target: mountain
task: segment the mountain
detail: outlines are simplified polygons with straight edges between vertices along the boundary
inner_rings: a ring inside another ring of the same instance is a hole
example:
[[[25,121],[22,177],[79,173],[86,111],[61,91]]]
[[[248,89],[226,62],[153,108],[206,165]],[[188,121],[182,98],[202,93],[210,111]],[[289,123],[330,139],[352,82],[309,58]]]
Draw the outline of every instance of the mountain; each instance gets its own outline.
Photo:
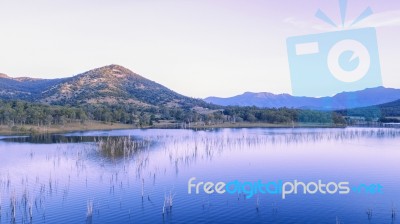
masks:
[[[338,113],[344,116],[364,117],[367,118],[377,118],[396,117],[400,117],[400,100],[398,100],[391,102],[382,104],[365,107],[356,108],[344,110],[340,110],[336,111]]]
[[[7,126],[26,132],[24,125],[33,125],[37,127],[48,127],[52,125],[62,125],[79,122],[84,125],[88,120],[129,124],[139,127],[157,126],[162,127],[174,127],[190,125],[197,125],[202,128],[206,125],[218,125],[245,122],[254,123],[259,122],[284,125],[300,122],[344,126],[345,119],[336,113],[321,111],[307,111],[284,108],[278,109],[266,109],[247,107],[226,108],[208,103],[200,99],[190,98],[177,93],[128,69],[118,65],[110,65],[82,73],[72,77],[59,79],[11,78],[5,75],[0,76],[0,126]]]
[[[128,69],[118,65],[109,65],[82,73],[70,78],[54,79],[11,78],[3,75],[0,79],[0,99],[18,99],[55,105],[67,105],[97,104],[101,103],[116,104],[127,103],[144,107],[157,106],[178,107],[211,106],[202,100],[190,98],[177,93],[157,83],[147,79],[135,73]]]
[[[20,78],[12,78],[0,73],[0,99],[18,99],[32,101],[38,100],[41,96],[42,90],[58,84],[68,79],[36,79],[24,77]]]
[[[4,74],[0,74],[0,99],[11,100],[22,100],[53,105],[70,105],[75,106],[89,104],[101,104],[120,105],[127,104],[147,108],[163,106],[171,108],[178,107],[186,108],[201,107],[213,109],[218,107],[209,103],[225,106],[231,105],[244,106],[255,106],[265,108],[278,108],[283,107],[305,109],[330,110],[331,109],[338,110],[348,108],[357,108],[386,103],[400,99],[400,90],[396,89],[380,87],[372,88],[354,92],[344,92],[331,97],[314,98],[310,97],[298,97],[287,94],[257,93],[247,92],[241,95],[228,98],[208,97],[205,101],[184,96],[173,91],[164,86],[143,77],[135,73],[128,69],[118,65],[111,65],[94,69],[72,77],[56,79],[38,79],[26,77],[18,78],[12,78]]]
[[[396,100],[396,101],[391,102],[379,105],[378,106],[378,107],[382,112],[385,115],[383,116],[387,116],[400,117],[400,100]]]
[[[243,94],[228,98],[210,97],[203,99],[207,102],[219,105],[226,106],[255,106],[265,108],[274,108],[287,107],[291,108],[312,107],[316,106],[314,98],[306,97],[295,97],[288,94],[275,94],[264,92],[258,93],[246,92]]]
[[[9,78],[6,74],[0,73],[0,78]]]
[[[313,109],[323,110],[353,108],[382,104],[400,99],[400,89],[387,88],[383,87],[377,87],[375,88],[366,88],[368,89],[352,92],[343,92],[331,97],[323,97],[319,98],[309,97],[302,97],[292,96],[288,94],[257,93],[247,92],[241,95],[227,98],[209,97],[205,99],[206,102],[224,106],[255,106],[265,108],[273,108],[286,107],[290,108]]]

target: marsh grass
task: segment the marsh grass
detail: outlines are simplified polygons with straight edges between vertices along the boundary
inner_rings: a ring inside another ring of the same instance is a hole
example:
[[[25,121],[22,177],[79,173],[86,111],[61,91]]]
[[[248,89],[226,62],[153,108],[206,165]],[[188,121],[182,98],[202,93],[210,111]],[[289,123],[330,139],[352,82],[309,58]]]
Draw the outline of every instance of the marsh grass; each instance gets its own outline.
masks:
[[[87,218],[88,218],[92,217],[93,213],[93,201],[89,200],[87,203],[87,211],[86,215],[87,213]]]
[[[141,149],[146,148],[148,147],[150,143],[144,140],[133,140],[130,136],[127,136],[123,137],[113,137],[99,138],[95,139],[95,142],[98,148],[98,152],[103,156],[107,158],[117,159],[118,158],[128,158],[135,154]]]
[[[164,194],[164,199],[163,203],[162,214],[165,214],[165,212],[171,212],[172,208],[175,195],[175,194],[172,193],[172,191],[170,191],[169,194]]]
[[[36,176],[29,177],[17,177],[10,171],[11,177],[7,170],[2,171],[5,176],[0,176],[0,216],[2,210],[12,222],[28,221],[37,222],[41,215],[45,221],[46,205],[51,206],[49,198],[56,197],[60,179],[61,181],[62,203],[69,197],[71,175],[73,180],[92,184],[93,178],[86,173],[92,164],[88,162],[95,155],[101,157],[97,168],[104,171],[98,179],[110,185],[110,198],[128,189],[130,184],[136,183],[137,191],[135,200],[142,196],[142,206],[147,206],[153,203],[150,199],[151,187],[157,186],[155,182],[167,175],[171,175],[172,168],[179,169],[184,169],[194,164],[199,160],[211,160],[226,151],[243,150],[266,150],[265,145],[284,145],[325,141],[336,142],[369,138],[400,138],[400,129],[334,129],[322,132],[316,131],[287,130],[275,133],[266,131],[254,134],[250,131],[237,134],[230,132],[183,132],[177,135],[165,133],[141,139],[135,139],[129,136],[121,137],[95,137],[90,142],[86,142],[84,137],[80,137],[84,144],[68,144],[76,142],[69,139],[69,143],[55,143],[55,150],[46,153],[44,162],[53,170],[40,177]],[[175,202],[180,208],[182,201],[176,200],[174,192],[170,191],[162,195],[151,195],[155,205],[162,206],[162,214],[170,214]],[[81,217],[91,222],[93,215],[93,201],[86,201],[86,208],[84,199],[78,203],[82,204]],[[160,163],[150,156],[149,152],[152,147],[152,142],[157,142],[157,146],[165,156],[165,164]],[[72,159],[70,171],[66,176],[61,176],[57,171],[62,163],[66,163]],[[396,209],[392,204],[392,208],[386,207],[385,217],[395,219],[397,214]],[[264,212],[266,207],[261,199],[257,196],[255,204],[257,211]],[[103,163],[110,159],[114,162],[111,167],[113,171],[108,173],[108,167],[104,168]],[[100,209],[104,209],[104,213],[110,212],[96,203],[96,215]],[[272,207],[273,214],[278,215],[277,206],[273,202]],[[372,219],[372,209],[367,209],[367,218]],[[125,209],[124,201],[120,199],[119,204],[120,209]],[[10,199],[10,204],[6,203],[2,206],[2,199]],[[129,209],[129,217],[136,215],[135,211]],[[30,151],[27,155],[31,160],[34,153]],[[17,189],[19,198],[10,189]],[[32,158],[41,157],[38,151]],[[360,208],[361,213],[365,216],[365,208]],[[208,208],[213,209],[208,199]],[[49,208],[48,214],[50,219],[52,215]],[[374,211],[374,216],[378,217],[379,213]],[[338,218],[336,223],[343,223]],[[132,177],[137,178],[132,183]],[[147,195],[148,201],[143,199]]]

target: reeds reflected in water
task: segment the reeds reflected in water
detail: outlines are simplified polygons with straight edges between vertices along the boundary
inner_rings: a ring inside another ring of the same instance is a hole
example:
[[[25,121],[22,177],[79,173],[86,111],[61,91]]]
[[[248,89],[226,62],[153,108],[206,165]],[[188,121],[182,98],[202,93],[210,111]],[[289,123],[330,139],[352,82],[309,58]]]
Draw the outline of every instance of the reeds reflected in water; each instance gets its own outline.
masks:
[[[100,219],[105,216],[98,215],[116,212],[124,213],[128,217],[134,219],[146,209],[154,211],[153,213],[171,214],[172,207],[181,203],[174,192],[164,190],[172,186],[158,185],[160,179],[167,179],[171,176],[179,177],[181,170],[188,169],[199,161],[208,161],[212,163],[217,157],[224,156],[225,152],[244,152],[276,150],[275,146],[298,145],[306,143],[357,141],[370,138],[379,139],[392,139],[400,137],[400,129],[359,129],[309,129],[305,130],[297,129],[280,129],[276,130],[262,129],[203,131],[195,131],[187,130],[178,133],[166,131],[157,132],[153,135],[131,137],[129,133],[125,136],[97,136],[91,137],[71,136],[59,138],[53,137],[39,138],[31,137],[3,139],[9,144],[33,142],[39,146],[27,149],[23,161],[30,163],[25,170],[14,172],[9,167],[17,169],[17,167],[0,165],[0,217],[6,217],[13,223],[27,222],[56,221],[58,213],[67,212],[54,209],[56,199],[59,199],[60,207],[71,205],[79,207],[81,211],[73,214],[78,214],[89,223]],[[259,213],[264,212],[263,203],[272,203],[257,197],[251,206],[254,211],[254,204]],[[392,204],[392,208],[387,207],[390,212],[387,216],[394,220],[397,213],[396,209]],[[48,150],[39,151],[41,138],[49,146]],[[367,209],[367,218],[372,219],[372,209]],[[107,198],[101,205],[97,204],[101,197]],[[129,202],[123,199],[133,193]],[[362,214],[365,218],[365,208],[360,208]],[[4,206],[2,202],[7,199],[10,203]],[[96,195],[97,191],[102,191],[103,195]],[[273,204],[272,209],[276,212],[277,208]],[[20,154],[16,154],[14,158],[19,159]],[[141,208],[133,207],[139,203]],[[341,223],[342,217],[335,221]],[[177,192],[178,196],[186,192]],[[158,153],[152,153],[153,148]],[[374,219],[377,214],[374,209]],[[204,203],[198,206],[205,207]],[[212,209],[212,205],[206,208]]]

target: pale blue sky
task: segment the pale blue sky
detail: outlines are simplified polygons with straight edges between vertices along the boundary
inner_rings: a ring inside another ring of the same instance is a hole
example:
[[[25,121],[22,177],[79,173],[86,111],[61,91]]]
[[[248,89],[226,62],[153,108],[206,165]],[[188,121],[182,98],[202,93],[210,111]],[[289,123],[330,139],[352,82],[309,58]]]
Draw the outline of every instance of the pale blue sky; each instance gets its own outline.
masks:
[[[319,7],[324,11],[336,22],[341,22],[337,0],[322,0],[299,1],[285,0],[201,0],[85,0],[37,0],[33,1],[11,0],[0,0],[0,71],[13,77],[24,76],[51,78],[71,76],[98,67],[110,64],[120,64],[150,79],[160,83],[182,94],[194,97],[219,96],[232,96],[248,91],[258,92],[291,93],[290,78],[286,50],[286,37],[318,33],[334,30],[313,16]],[[398,61],[400,49],[400,0],[349,0],[347,17],[350,22],[369,5],[375,14],[358,26],[377,26],[383,79],[385,86],[400,88],[400,65]]]

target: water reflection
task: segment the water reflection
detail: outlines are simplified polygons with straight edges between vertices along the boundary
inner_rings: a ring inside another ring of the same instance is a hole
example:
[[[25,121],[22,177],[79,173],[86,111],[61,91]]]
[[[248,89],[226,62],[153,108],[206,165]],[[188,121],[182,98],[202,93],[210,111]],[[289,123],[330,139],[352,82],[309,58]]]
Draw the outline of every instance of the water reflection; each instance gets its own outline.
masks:
[[[97,147],[97,151],[104,157],[113,159],[120,158],[129,158],[136,154],[140,149],[146,149],[150,147],[150,142],[142,140],[141,141],[132,139],[131,137],[98,137],[94,139],[94,141]]]
[[[10,142],[22,143],[43,144],[67,143],[75,143],[96,142],[103,141],[112,138],[117,138],[120,136],[76,136],[62,135],[54,134],[56,135],[48,134],[44,134],[42,135],[20,136],[5,136],[2,138],[0,138],[1,141]],[[128,138],[133,141],[138,141],[141,139],[137,138],[137,139],[129,136]]]
[[[131,222],[152,223],[224,222],[237,223],[247,222],[254,223],[333,223],[338,220],[348,223],[362,223],[370,221],[380,223],[395,222],[396,204],[400,203],[398,186],[400,182],[398,158],[400,154],[396,148],[399,142],[400,129],[361,129],[224,129],[213,131],[169,130],[137,130],[73,133],[65,135],[14,137],[0,140],[0,222],[26,223],[31,222],[105,223],[109,222],[127,223]],[[236,179],[252,181],[261,178],[266,180],[291,179],[313,180],[317,179],[379,182],[385,185],[385,195],[377,197],[354,196],[344,197],[294,197],[283,201],[276,197],[265,197],[261,195],[248,200],[243,193],[237,196],[223,195],[187,195],[187,179],[193,176],[207,180],[228,180]]]

